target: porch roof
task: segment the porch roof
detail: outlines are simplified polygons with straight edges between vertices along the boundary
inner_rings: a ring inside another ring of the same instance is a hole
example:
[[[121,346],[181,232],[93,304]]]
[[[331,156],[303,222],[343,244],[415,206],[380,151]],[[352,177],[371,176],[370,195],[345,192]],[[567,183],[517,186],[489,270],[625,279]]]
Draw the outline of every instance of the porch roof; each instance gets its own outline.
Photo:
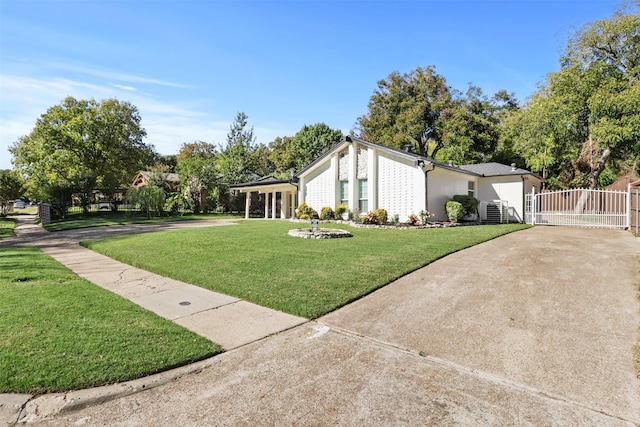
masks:
[[[297,184],[294,180],[286,179],[277,179],[271,176],[266,176],[254,181],[245,183],[233,184],[228,187],[243,192],[252,192],[256,191],[260,192],[289,191],[297,190]]]

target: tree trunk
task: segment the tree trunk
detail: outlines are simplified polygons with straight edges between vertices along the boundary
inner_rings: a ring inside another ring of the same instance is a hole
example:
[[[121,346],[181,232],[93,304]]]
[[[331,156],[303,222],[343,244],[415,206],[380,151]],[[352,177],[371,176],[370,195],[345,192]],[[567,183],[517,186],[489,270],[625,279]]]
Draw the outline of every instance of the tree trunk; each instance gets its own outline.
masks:
[[[608,146],[602,153],[600,157],[592,168],[590,176],[589,185],[589,189],[595,189],[599,182],[599,176],[605,168],[607,160],[610,156],[611,152]]]

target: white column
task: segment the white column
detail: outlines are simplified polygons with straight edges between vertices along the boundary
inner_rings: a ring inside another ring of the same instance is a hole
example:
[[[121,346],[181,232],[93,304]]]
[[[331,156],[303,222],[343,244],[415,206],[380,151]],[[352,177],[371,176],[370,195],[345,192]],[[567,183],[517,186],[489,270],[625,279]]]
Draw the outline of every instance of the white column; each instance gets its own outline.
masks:
[[[272,192],[272,215],[271,217],[272,219],[276,219],[277,206],[276,205],[277,198],[276,197],[277,193],[274,188],[274,190]]]
[[[359,208],[359,200],[357,176],[357,156],[356,143],[353,142],[349,144],[349,174],[348,172],[349,180],[348,188],[349,194],[348,193],[349,200],[349,210],[352,212]]]
[[[384,206],[378,206],[378,150],[370,148],[368,151],[368,190],[369,210],[374,211],[379,208],[388,209]]]
[[[250,206],[251,192],[246,192],[245,209],[245,219],[249,219],[249,212]]]
[[[264,196],[265,202],[265,217],[263,218],[267,219],[269,214],[269,193],[267,192],[265,192],[265,198]]]
[[[299,199],[295,208],[297,208],[299,204],[300,204],[305,201],[306,197],[306,185],[305,178],[300,176],[298,184],[298,189]]]
[[[340,192],[339,169],[339,153],[335,152],[331,157],[331,168],[333,172],[333,176],[334,184],[333,191],[334,209],[340,202]]]

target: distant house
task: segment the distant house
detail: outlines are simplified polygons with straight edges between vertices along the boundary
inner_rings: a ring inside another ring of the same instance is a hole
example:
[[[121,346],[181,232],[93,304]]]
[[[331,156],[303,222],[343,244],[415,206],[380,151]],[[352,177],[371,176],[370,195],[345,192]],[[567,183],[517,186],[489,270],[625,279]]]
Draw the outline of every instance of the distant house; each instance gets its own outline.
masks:
[[[266,210],[265,217],[278,218],[288,218],[294,215],[293,207],[305,202],[318,212],[325,206],[334,208],[341,203],[347,205],[350,211],[364,213],[381,208],[386,209],[390,219],[396,215],[403,223],[411,215],[417,215],[423,210],[429,210],[433,215],[432,220],[443,221],[447,220],[445,205],[454,195],[470,195],[481,201],[480,212],[482,220],[523,222],[524,216],[524,195],[533,189],[540,190],[543,179],[527,170],[497,163],[489,163],[461,166],[436,161],[407,150],[401,150],[376,144],[354,137],[347,137],[344,141],[337,143],[328,151],[295,175],[293,180],[277,180],[273,179],[237,185],[235,189],[248,192],[263,192],[269,195],[271,211]]]
[[[133,180],[132,187],[139,188],[146,185],[150,182],[153,177],[158,176],[168,183],[169,187],[173,190],[178,190],[180,182],[179,175],[175,173],[166,173],[146,171],[140,171]]]

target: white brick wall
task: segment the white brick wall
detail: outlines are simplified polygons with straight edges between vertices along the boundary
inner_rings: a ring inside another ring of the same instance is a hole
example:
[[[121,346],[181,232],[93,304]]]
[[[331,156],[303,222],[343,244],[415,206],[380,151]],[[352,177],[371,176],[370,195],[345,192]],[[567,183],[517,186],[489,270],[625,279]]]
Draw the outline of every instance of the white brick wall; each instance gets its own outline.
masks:
[[[331,162],[329,161],[324,165],[313,173],[313,175],[308,177],[306,181],[306,203],[319,213],[324,206],[329,206],[335,209],[335,180],[334,182],[335,171],[331,166]]]
[[[410,214],[417,214],[414,207],[414,199],[415,193],[420,189],[416,188],[417,183],[415,179],[415,167],[400,160],[387,157],[381,153],[378,159],[378,175],[379,179],[378,196],[379,197],[378,204],[380,208],[386,209],[390,220],[397,214],[399,217],[400,222],[405,222]]]

